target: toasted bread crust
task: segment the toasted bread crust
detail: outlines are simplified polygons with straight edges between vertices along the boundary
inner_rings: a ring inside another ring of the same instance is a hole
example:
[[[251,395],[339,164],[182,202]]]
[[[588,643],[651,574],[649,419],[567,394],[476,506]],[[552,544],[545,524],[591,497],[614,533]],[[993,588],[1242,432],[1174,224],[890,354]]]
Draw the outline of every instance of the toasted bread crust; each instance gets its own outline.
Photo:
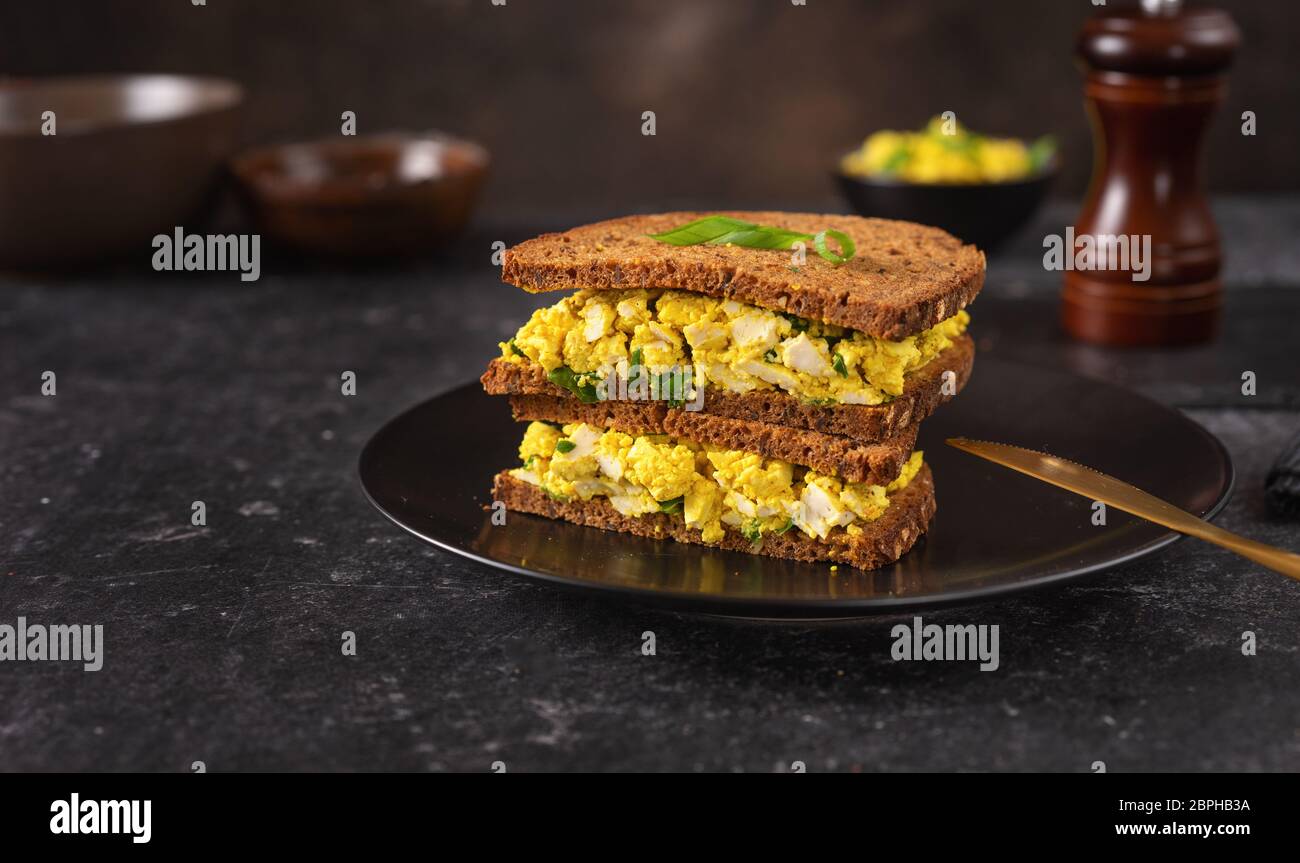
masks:
[[[540,236],[505,251],[501,279],[531,292],[579,289],[608,290],[647,288],[672,288],[732,299],[856,329],[881,338],[897,340],[934,326],[966,306],[979,293],[985,277],[984,253],[939,229],[906,222],[841,215],[735,211],[722,214],[759,224],[811,233],[833,228],[849,235],[856,244],[856,256],[839,267],[823,260],[809,244],[806,263],[792,268],[790,252],[715,245],[675,246],[649,238],[713,213],[681,212],[620,218]]]
[[[963,388],[969,379],[974,361],[974,342],[964,333],[927,365],[907,376],[903,393],[889,402],[877,406],[857,405],[820,406],[809,404],[780,390],[764,390],[741,394],[729,393],[715,387],[706,391],[702,408],[697,414],[806,430],[849,438],[858,443],[881,443],[896,437],[917,424]],[[499,395],[549,395],[581,404],[571,393],[547,380],[542,366],[530,363],[513,363],[499,358],[492,361],[481,379],[486,392]],[[608,412],[618,405],[647,405],[635,402],[604,402],[591,406]],[[944,371],[952,371],[956,377],[951,393],[944,392]],[[662,404],[649,403],[648,407],[666,409]]]
[[[879,519],[862,525],[863,533],[853,538],[843,531],[834,531],[826,541],[812,540],[797,530],[764,536],[761,547],[756,549],[740,534],[730,529],[718,543],[704,543],[699,531],[687,527],[680,517],[659,513],[643,516],[624,516],[603,498],[562,502],[550,498],[539,488],[503,472],[496,475],[493,485],[493,499],[504,503],[507,509],[568,521],[577,524],[658,539],[665,539],[803,561],[830,561],[848,564],[861,569],[875,569],[897,561],[925,533],[937,507],[929,466],[924,466],[907,487],[891,496],[891,504]]]
[[[509,397],[514,418],[521,421],[540,420],[565,423],[582,422],[631,434],[666,434],[714,446],[756,453],[811,468],[850,481],[885,485],[897,478],[915,445],[918,425],[907,427],[894,436],[878,443],[864,443],[839,435],[829,435],[814,431],[787,428],[753,420],[740,420],[665,407],[661,402],[604,402],[585,404],[571,397],[543,395],[518,395]]]

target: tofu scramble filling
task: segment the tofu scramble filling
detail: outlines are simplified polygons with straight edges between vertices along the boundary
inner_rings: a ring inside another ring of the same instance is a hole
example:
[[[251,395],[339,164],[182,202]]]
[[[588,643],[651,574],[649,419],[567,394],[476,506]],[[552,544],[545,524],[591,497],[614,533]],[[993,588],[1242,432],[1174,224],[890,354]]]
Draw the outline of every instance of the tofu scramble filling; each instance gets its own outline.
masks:
[[[631,367],[642,366],[654,375],[675,368],[693,367],[695,386],[716,386],[734,393],[778,389],[816,404],[882,404],[903,393],[905,376],[930,362],[966,330],[970,317],[964,310],[921,333],[893,342],[860,332],[747,304],[676,290],[639,289],[622,291],[580,291],[547,308],[538,309],[510,341],[501,343],[502,357],[509,362],[540,364],[552,380],[579,393],[575,380],[582,384],[616,370],[625,376]]]
[[[922,466],[922,452],[913,452],[898,478],[886,486],[845,482],[836,477],[752,453],[710,447],[664,435],[632,435],[575,422],[562,426],[534,421],[527,428],[518,453],[525,466],[510,471],[510,475],[534,485],[558,500],[605,498],[623,515],[634,516],[663,512],[683,518],[687,527],[700,530],[705,543],[719,541],[730,528],[756,543],[765,535],[797,529],[810,538],[826,539],[832,531],[843,530],[850,535],[861,534],[861,524],[878,519],[890,505],[890,494],[907,487]]]

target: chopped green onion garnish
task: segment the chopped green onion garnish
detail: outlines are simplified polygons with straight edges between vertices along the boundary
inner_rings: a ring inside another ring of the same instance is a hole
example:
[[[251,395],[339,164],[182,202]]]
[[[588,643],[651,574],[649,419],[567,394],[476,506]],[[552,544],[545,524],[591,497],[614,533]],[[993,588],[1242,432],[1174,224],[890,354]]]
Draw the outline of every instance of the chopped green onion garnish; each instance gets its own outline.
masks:
[[[781,313],[783,317],[791,323],[793,332],[798,333],[802,333],[807,331],[812,323],[809,320],[792,314],[785,313]]]
[[[886,160],[882,166],[881,173],[888,175],[896,174],[909,160],[909,151],[907,147],[900,145]]]
[[[567,439],[560,439],[555,446],[555,450],[558,452],[567,454],[576,448],[576,444],[572,441]]]
[[[680,409],[685,406],[686,386],[686,380],[679,374],[675,374],[671,371],[665,371],[656,376],[659,398],[665,400],[670,408]]]
[[[813,236],[814,246],[820,256],[836,265],[842,264],[853,258],[856,252],[856,248],[851,238],[843,232],[835,230],[824,230]],[[826,242],[828,237],[836,242],[841,247],[839,252],[832,251]]]
[[[598,395],[594,384],[590,383],[587,374],[577,374],[567,366],[559,366],[547,375],[549,381],[570,391],[583,403],[590,404],[598,401]]]
[[[1035,140],[1028,149],[1028,154],[1031,170],[1036,173],[1041,171],[1049,165],[1057,150],[1057,144],[1055,138],[1049,134]]]
[[[855,248],[852,240],[841,231],[825,230],[812,234],[756,224],[720,215],[713,214],[662,233],[648,235],[658,241],[681,246],[703,244],[730,245],[763,249],[790,249],[797,243],[811,240],[818,254],[836,266],[854,257]],[[840,245],[840,251],[831,251],[826,241],[828,237]]]

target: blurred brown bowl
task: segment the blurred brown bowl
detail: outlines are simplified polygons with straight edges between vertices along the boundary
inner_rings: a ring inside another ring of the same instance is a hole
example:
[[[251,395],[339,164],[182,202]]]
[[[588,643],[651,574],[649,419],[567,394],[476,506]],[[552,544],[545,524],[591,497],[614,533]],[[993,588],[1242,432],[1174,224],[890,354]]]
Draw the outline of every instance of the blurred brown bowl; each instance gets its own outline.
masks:
[[[275,242],[309,254],[337,257],[407,256],[434,250],[459,233],[467,223],[490,163],[487,151],[477,144],[437,132],[409,134],[393,133],[362,137],[345,137],[264,148],[237,157],[232,170],[260,231]]]
[[[222,79],[161,75],[101,76],[0,80],[0,268],[29,270],[66,267],[132,252],[148,261],[153,236],[183,225],[211,200],[225,161],[234,150],[242,91],[236,83]],[[42,134],[43,112],[54,111],[55,135]]]

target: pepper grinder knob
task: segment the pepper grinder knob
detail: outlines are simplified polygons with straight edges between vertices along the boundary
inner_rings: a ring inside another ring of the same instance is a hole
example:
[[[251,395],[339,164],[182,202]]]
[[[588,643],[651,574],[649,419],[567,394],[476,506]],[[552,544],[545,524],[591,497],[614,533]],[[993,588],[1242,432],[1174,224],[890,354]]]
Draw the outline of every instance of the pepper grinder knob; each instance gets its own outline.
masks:
[[[1077,55],[1085,76],[1085,104],[1093,132],[1093,177],[1073,233],[1078,237],[1090,236],[1100,251],[1112,237],[1128,239],[1131,249],[1150,237],[1149,256],[1140,274],[1113,266],[1132,259],[1128,254],[1109,262],[1098,252],[1090,269],[1066,269],[1062,299],[1062,323],[1077,340],[1110,344],[1149,345],[1201,342],[1215,334],[1221,309],[1221,255],[1218,234],[1208,203],[1203,178],[1203,138],[1211,118],[1226,93],[1226,73],[1241,39],[1231,16],[1218,9],[1184,8],[1181,0],[1142,0],[1140,6],[1108,7],[1086,22],[1077,40]]]

